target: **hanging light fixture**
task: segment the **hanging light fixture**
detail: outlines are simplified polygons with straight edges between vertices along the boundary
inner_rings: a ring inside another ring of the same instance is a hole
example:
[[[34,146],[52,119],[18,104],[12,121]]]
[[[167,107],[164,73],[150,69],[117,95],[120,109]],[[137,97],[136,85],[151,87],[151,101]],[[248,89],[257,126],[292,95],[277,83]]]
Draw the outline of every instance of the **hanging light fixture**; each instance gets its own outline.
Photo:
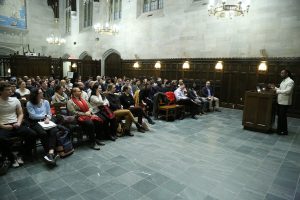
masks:
[[[135,62],[133,66],[133,68],[139,68],[140,66],[138,62]]]
[[[261,61],[261,62],[258,67],[258,71],[262,72],[266,72],[267,70],[267,61]]]
[[[107,20],[104,24],[98,23],[93,26],[96,33],[102,34],[113,35],[117,34],[119,31],[118,26],[114,24],[111,23],[111,15],[110,10],[111,12],[111,6],[112,6],[108,0],[107,0],[107,4],[108,4],[106,12],[107,18]]]
[[[10,74],[11,73],[11,69],[9,68],[8,67],[7,73]]]
[[[156,69],[160,69],[161,67],[161,62],[159,61],[158,60],[155,64],[154,68]]]
[[[52,34],[50,36],[46,38],[46,42],[47,40],[48,44],[61,45],[66,43],[66,40],[63,38],[59,36],[54,36],[56,35]]]
[[[250,6],[250,0],[210,0],[209,3],[208,8],[208,12],[209,16],[213,15],[217,17],[218,18],[222,18],[226,17],[231,19],[236,16],[243,16],[247,13],[248,13]]]
[[[223,70],[223,61],[218,61],[215,66],[215,69],[218,70]]]
[[[46,38],[47,43],[50,44],[57,45],[61,45],[66,43],[66,40],[63,38],[58,34],[55,35],[53,32],[51,35],[50,33],[50,36]],[[55,28],[53,29],[57,29],[57,32],[59,32],[59,27],[58,18],[55,18]]]
[[[185,61],[182,66],[182,69],[190,69],[190,65],[189,61]]]
[[[75,63],[73,63],[72,66],[72,68],[75,68],[73,69],[77,68],[77,64]]]

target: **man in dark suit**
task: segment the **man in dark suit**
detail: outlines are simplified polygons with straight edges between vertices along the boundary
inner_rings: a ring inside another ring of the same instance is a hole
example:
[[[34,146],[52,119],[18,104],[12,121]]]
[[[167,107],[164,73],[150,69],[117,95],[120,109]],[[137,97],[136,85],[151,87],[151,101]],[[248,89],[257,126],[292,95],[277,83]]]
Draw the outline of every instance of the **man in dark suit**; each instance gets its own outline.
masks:
[[[212,105],[214,101],[215,103],[215,111],[220,111],[219,106],[219,100],[218,98],[214,96],[214,92],[210,84],[210,81],[207,81],[206,84],[206,86],[202,88],[202,95],[208,99],[209,103],[209,108],[212,109]]]

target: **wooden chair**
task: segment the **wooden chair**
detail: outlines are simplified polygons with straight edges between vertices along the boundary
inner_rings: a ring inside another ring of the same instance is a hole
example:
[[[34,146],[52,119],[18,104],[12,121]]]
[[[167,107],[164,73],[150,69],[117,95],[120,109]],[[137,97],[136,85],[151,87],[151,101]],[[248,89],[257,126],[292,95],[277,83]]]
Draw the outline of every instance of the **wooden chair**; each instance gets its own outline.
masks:
[[[163,102],[160,102],[159,107],[159,115],[165,118],[167,122],[168,121],[175,120],[176,118],[184,116],[185,110],[184,106],[182,105],[177,105],[175,102],[175,94],[172,92],[168,92],[168,95],[165,96],[171,96],[172,102],[168,102],[167,104]]]

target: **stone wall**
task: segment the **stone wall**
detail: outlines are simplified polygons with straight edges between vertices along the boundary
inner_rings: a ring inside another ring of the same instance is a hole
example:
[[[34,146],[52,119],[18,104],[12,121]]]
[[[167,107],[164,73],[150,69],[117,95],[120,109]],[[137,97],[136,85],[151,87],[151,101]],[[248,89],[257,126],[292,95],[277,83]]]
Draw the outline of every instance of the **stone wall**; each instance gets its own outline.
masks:
[[[82,6],[83,0],[77,0],[77,14],[72,16],[71,34],[65,35],[67,42],[65,46],[53,47],[47,44],[45,38],[54,30],[53,13],[46,0],[27,0],[28,32],[21,35],[8,35],[1,32],[0,43],[12,43],[15,49],[20,50],[16,46],[29,43],[31,48],[35,48],[36,52],[57,57],[67,54],[78,58],[81,53],[85,51],[95,59],[101,59],[107,50],[114,49],[120,53],[123,59],[187,58],[230,57],[260,57],[260,49],[265,49],[268,56],[273,57],[291,57],[300,56],[300,0],[278,0],[266,1],[260,0],[252,1],[249,14],[245,16],[232,19],[217,19],[207,14],[207,0],[195,3],[191,0],[164,0],[164,9],[150,14],[142,13],[142,0],[123,0],[122,9],[122,19],[116,23],[120,26],[120,33],[115,36],[99,35],[93,31],[92,27],[84,29],[79,28],[82,13],[78,8]],[[94,11],[93,24],[104,21],[105,5],[105,0],[94,2]],[[60,1],[60,11],[61,31],[64,32],[64,1]]]

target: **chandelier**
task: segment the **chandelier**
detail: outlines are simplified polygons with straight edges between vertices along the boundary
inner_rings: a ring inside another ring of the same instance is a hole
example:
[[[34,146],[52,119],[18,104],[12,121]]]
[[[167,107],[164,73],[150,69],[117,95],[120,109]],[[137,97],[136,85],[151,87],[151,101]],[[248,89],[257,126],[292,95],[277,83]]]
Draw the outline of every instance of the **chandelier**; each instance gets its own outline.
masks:
[[[218,18],[222,18],[226,17],[231,19],[236,16],[243,16],[247,13],[248,13],[250,5],[250,0],[210,0],[208,7],[208,12],[209,16],[213,15],[217,17]]]
[[[113,35],[117,34],[119,32],[118,27],[114,24],[111,23],[112,13],[112,6],[111,1],[107,0],[106,3],[106,9],[105,7],[106,12],[105,14],[107,19],[106,22],[107,23],[98,23],[93,26],[96,33],[102,34]]]
[[[60,45],[65,44],[66,40],[65,39],[60,37],[61,36],[56,36],[53,34],[50,35],[50,36],[46,38],[46,40],[48,43],[49,44]]]
[[[60,36],[59,36],[60,34],[55,35],[53,32],[57,33],[61,32],[59,30],[59,20],[58,18],[54,18],[54,24],[53,29],[54,29],[52,33],[49,37],[46,38],[47,43],[50,44],[57,45],[61,45],[66,43],[66,40]]]
[[[113,35],[117,34],[119,31],[118,32],[118,27],[116,25],[112,25],[107,22],[108,23],[102,24],[99,23],[94,25],[94,29],[96,33],[102,34]]]

